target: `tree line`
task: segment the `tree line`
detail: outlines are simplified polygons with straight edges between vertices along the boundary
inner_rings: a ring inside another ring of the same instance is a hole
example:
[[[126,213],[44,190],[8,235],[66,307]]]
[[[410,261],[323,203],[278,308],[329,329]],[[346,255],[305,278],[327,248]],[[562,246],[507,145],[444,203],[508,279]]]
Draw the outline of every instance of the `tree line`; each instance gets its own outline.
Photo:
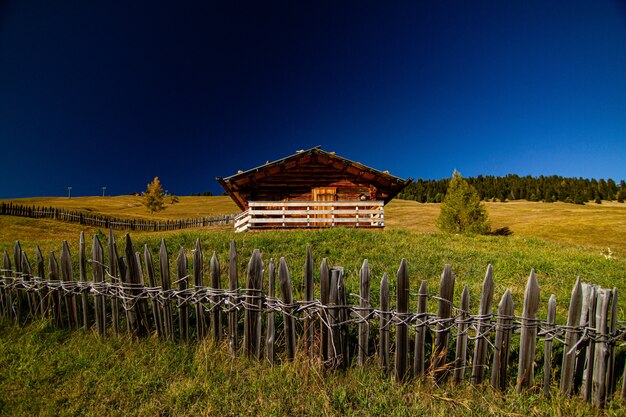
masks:
[[[542,176],[536,177],[511,174],[502,177],[498,177],[490,175],[464,178],[475,188],[481,200],[486,201],[506,201],[521,200],[551,202],[563,202],[581,204],[591,201],[599,202],[616,200],[623,203],[626,198],[626,184],[623,179],[618,183],[612,179],[600,179],[570,178],[558,176]],[[424,203],[439,203],[443,201],[451,179],[425,180],[420,178],[406,187],[397,197],[401,199],[412,200]]]

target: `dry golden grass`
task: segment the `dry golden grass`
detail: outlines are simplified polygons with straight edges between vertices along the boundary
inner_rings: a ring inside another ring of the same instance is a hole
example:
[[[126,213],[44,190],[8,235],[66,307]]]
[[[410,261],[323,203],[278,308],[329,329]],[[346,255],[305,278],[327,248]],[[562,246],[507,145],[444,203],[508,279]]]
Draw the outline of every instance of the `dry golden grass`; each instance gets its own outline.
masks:
[[[507,226],[515,236],[536,237],[552,241],[595,246],[605,250],[609,248],[621,256],[626,255],[626,204],[612,203],[578,205],[562,203],[548,203],[516,201],[505,203],[486,203],[493,230]],[[141,204],[141,198],[132,196],[111,197],[81,197],[69,199],[62,197],[49,197],[2,200],[19,204],[56,207],[120,217],[169,220],[236,213],[240,210],[229,197],[180,197],[180,203],[167,205],[165,210],[151,215]],[[83,228],[76,224],[0,216],[0,241],[61,239],[74,238]],[[385,207],[387,229],[399,229],[422,233],[436,232],[435,221],[440,209],[440,204],[427,204],[395,199]],[[84,230],[88,234],[96,232],[95,228],[88,228]]]
[[[63,197],[40,197],[0,200],[0,203],[4,202],[32,206],[37,206],[61,208],[69,210],[77,210],[111,216],[129,218],[137,218],[155,220],[170,220],[220,215],[236,213],[240,211],[234,202],[228,196],[210,197],[179,197],[179,203],[170,204],[169,198],[166,198],[165,210],[151,214],[147,210],[142,204],[142,199],[138,196],[120,196],[108,197],[92,196],[90,197],[77,197],[70,199]]]
[[[614,202],[606,202],[602,204],[589,203],[585,205],[516,201],[504,203],[486,203],[491,223],[492,229],[507,227],[517,236],[536,237],[548,240],[583,245],[591,245],[626,253],[626,205]],[[435,220],[439,213],[440,204],[426,204],[403,200],[394,200],[385,207],[386,224],[388,228],[409,230],[415,232],[436,232]]]

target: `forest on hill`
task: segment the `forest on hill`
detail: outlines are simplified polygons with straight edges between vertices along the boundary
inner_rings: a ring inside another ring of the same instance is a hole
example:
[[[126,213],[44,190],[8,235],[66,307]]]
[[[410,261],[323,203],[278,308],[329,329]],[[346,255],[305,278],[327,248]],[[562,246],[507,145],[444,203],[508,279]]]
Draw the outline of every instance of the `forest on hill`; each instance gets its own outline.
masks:
[[[465,179],[479,192],[481,200],[502,201],[524,200],[533,201],[554,202],[558,201],[577,204],[583,204],[590,201],[600,203],[604,200],[623,202],[626,197],[626,184],[623,179],[618,183],[612,179],[601,179],[569,178],[558,176],[543,176],[535,177],[510,174],[502,177],[486,176],[469,177]],[[446,193],[451,178],[435,180],[425,180],[420,178],[406,187],[397,197],[401,199],[412,200],[424,203],[438,203],[442,201]]]

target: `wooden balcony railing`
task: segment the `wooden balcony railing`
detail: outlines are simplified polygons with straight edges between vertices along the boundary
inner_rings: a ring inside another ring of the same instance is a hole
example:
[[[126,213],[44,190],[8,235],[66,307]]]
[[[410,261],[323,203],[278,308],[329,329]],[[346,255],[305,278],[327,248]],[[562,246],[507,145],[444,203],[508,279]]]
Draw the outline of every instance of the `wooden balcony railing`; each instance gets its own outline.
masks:
[[[321,228],[342,226],[346,227],[369,228],[384,228],[384,201],[290,201],[288,202],[249,202],[249,208],[235,217],[235,231],[239,232],[251,229],[306,228]]]

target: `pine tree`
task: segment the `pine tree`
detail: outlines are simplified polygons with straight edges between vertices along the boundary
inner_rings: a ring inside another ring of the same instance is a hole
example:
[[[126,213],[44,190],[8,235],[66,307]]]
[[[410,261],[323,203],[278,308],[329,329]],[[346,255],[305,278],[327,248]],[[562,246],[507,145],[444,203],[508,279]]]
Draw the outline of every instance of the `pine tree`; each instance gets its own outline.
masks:
[[[164,202],[164,193],[163,188],[158,177],[155,177],[153,181],[147,185],[147,190],[143,194],[143,204],[149,211],[151,213],[165,209]]]
[[[489,232],[489,225],[488,218],[485,206],[480,202],[480,198],[476,190],[464,180],[459,172],[455,170],[452,179],[449,184],[447,192],[441,206],[441,211],[436,221],[436,226],[445,232],[456,233],[472,233],[483,234]]]

